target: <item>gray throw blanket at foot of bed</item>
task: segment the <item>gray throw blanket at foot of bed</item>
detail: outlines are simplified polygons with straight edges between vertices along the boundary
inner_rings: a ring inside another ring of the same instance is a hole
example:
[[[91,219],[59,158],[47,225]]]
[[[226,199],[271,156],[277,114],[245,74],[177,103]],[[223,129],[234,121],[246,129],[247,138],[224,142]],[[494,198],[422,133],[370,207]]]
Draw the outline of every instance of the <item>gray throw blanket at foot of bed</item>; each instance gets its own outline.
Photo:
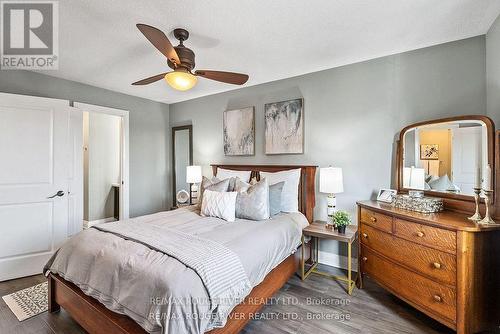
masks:
[[[182,263],[196,272],[201,279],[208,293],[214,317],[212,321],[212,327],[223,327],[229,314],[233,307],[244,299],[252,289],[251,285],[238,256],[232,251],[220,243],[176,230],[145,223],[115,222],[93,226],[98,230],[114,234],[122,238],[140,243],[175,258]]]

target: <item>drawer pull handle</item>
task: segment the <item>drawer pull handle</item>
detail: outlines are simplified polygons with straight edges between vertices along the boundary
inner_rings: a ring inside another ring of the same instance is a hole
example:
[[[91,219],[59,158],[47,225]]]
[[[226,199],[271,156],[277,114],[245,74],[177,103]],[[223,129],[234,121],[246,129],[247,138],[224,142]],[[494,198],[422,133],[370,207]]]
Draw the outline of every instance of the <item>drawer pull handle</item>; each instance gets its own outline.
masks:
[[[362,235],[366,240],[368,237],[369,236],[365,233],[363,233]]]
[[[367,260],[367,257],[363,257],[362,260],[365,262],[367,262],[368,258]]]
[[[433,298],[436,302],[442,302],[442,298],[438,295],[434,295]]]
[[[416,233],[417,236],[421,238],[422,237],[424,236],[424,233],[420,231]]]
[[[370,217],[371,222],[376,222],[377,220],[378,219],[374,217]]]
[[[441,269],[441,264],[437,262],[434,262],[433,265],[434,268],[437,269]]]

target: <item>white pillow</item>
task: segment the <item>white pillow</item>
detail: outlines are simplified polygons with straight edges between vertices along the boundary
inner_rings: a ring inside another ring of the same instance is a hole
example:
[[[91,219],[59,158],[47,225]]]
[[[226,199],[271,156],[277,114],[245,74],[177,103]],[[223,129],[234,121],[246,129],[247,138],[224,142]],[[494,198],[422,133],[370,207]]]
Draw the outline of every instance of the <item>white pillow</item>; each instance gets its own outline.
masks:
[[[301,170],[300,168],[291,170],[272,173],[268,172],[260,172],[260,177],[268,180],[269,186],[284,181],[285,183],[283,187],[281,198],[281,211],[286,212],[298,212],[298,191],[300,179]]]
[[[230,170],[219,168],[218,167],[216,177],[221,180],[227,179],[233,177],[237,178],[236,177],[245,182],[249,182],[251,174],[251,171],[242,171]]]
[[[203,195],[203,199],[201,209],[201,215],[206,216],[215,217],[223,219],[229,222],[235,222],[235,210],[236,204],[237,192],[218,192],[209,190],[205,190]]]

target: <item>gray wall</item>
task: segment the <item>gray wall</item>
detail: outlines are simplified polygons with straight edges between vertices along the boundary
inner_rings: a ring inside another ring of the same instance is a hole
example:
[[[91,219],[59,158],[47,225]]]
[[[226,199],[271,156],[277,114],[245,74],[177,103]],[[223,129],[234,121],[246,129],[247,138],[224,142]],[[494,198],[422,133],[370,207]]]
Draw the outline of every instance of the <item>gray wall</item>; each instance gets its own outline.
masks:
[[[379,188],[390,187],[394,155],[394,140],[400,129],[410,123],[425,120],[457,115],[486,113],[485,52],[485,36],[472,38],[296,77],[241,89],[170,105],[170,125],[192,123],[194,139],[194,163],[204,165],[204,174],[210,174],[208,164],[213,163],[246,163],[250,164],[267,163],[334,165],[344,168],[344,193],[337,196],[338,207],[354,213],[356,201],[370,198]],[[300,155],[265,156],[264,151],[263,130],[264,126],[263,107],[265,103],[289,99],[303,97],[305,102],[305,153]],[[222,137],[222,110],[239,108],[254,105],[256,109],[256,154],[252,157],[226,157],[223,152]],[[325,219],[326,197],[318,193],[315,217]],[[337,243],[324,244],[322,250],[331,253],[339,253]]]
[[[487,76],[487,102],[488,114],[495,122],[497,126],[500,126],[500,15],[491,27],[486,36],[486,54]]]
[[[130,167],[129,171],[130,185],[130,215],[135,216],[165,210],[171,202],[170,197],[171,188],[170,183],[170,166],[168,162],[169,150],[169,105],[155,102],[71,81],[55,78],[40,73],[12,70],[10,71],[0,71],[0,92],[55,98],[127,110],[130,112],[129,121]]]

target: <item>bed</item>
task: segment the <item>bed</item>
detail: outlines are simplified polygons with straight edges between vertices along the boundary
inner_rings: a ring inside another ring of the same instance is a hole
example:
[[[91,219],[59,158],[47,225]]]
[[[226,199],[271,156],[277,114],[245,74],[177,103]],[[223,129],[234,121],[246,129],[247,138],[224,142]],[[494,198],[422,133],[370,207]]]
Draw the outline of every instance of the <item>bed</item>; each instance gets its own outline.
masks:
[[[214,176],[219,168],[238,170],[251,170],[253,177],[259,178],[259,172],[273,172],[301,168],[299,187],[299,209],[302,214],[281,214],[269,223],[247,222],[243,225],[248,231],[234,229],[234,223],[224,226],[215,222],[205,224],[207,230],[201,236],[209,236],[221,242],[226,242],[232,250],[240,256],[242,264],[246,271],[254,273],[249,278],[252,286],[243,301],[234,307],[221,328],[209,327],[211,334],[222,333],[238,333],[250,319],[252,315],[265,305],[267,299],[283,286],[290,276],[296,272],[298,265],[298,255],[293,253],[298,243],[296,239],[303,226],[311,222],[315,200],[314,189],[316,166],[213,165]],[[61,306],[84,328],[90,333],[146,333],[143,327],[154,332],[151,327],[146,326],[136,315],[136,310],[113,305],[114,300],[107,300],[78,280],[63,274],[57,276],[57,271],[48,273],[49,287],[49,312],[56,312]],[[114,245],[116,252],[123,251],[128,247],[138,247],[132,253],[145,253],[148,248],[139,242],[130,245],[131,240],[124,240],[115,235],[96,230],[84,235],[88,238],[85,243],[99,242]],[[191,228],[200,228],[194,218],[195,213],[190,208],[136,218],[153,222],[159,229],[166,222],[193,220]],[[149,255],[140,260],[136,259],[132,256],[128,257],[122,267],[127,268],[128,262],[145,264],[153,272],[159,268],[153,264],[160,260],[154,258],[150,263],[144,262]],[[196,279],[182,276],[190,296],[203,297],[203,291],[196,291],[196,284],[189,282]],[[127,281],[127,291],[132,290],[129,297],[138,298],[141,286],[139,282]],[[207,324],[201,324],[199,318],[187,327],[179,329],[189,332],[198,332]],[[278,248],[253,246],[260,241],[267,245],[271,244],[271,235],[281,235],[282,242],[275,242]],[[109,276],[109,281],[113,280],[112,272],[106,275],[106,267],[101,264],[101,270],[104,276],[95,278],[102,281]],[[251,260],[250,257],[245,258],[245,250],[254,253],[254,258],[266,257],[267,262]],[[150,290],[157,290],[144,282],[144,296],[155,296]],[[245,232],[248,236],[256,234],[257,229],[261,229],[261,236],[257,239],[245,238]],[[91,262],[83,256],[79,258],[78,264],[84,266]],[[195,305],[194,314],[206,312],[203,306]],[[184,269],[181,264],[177,269],[185,276]],[[107,240],[98,240],[106,234]],[[152,281],[158,281],[159,274]],[[121,245],[121,241],[130,243]],[[111,284],[111,290],[116,290]],[[129,275],[133,278],[138,275]]]

